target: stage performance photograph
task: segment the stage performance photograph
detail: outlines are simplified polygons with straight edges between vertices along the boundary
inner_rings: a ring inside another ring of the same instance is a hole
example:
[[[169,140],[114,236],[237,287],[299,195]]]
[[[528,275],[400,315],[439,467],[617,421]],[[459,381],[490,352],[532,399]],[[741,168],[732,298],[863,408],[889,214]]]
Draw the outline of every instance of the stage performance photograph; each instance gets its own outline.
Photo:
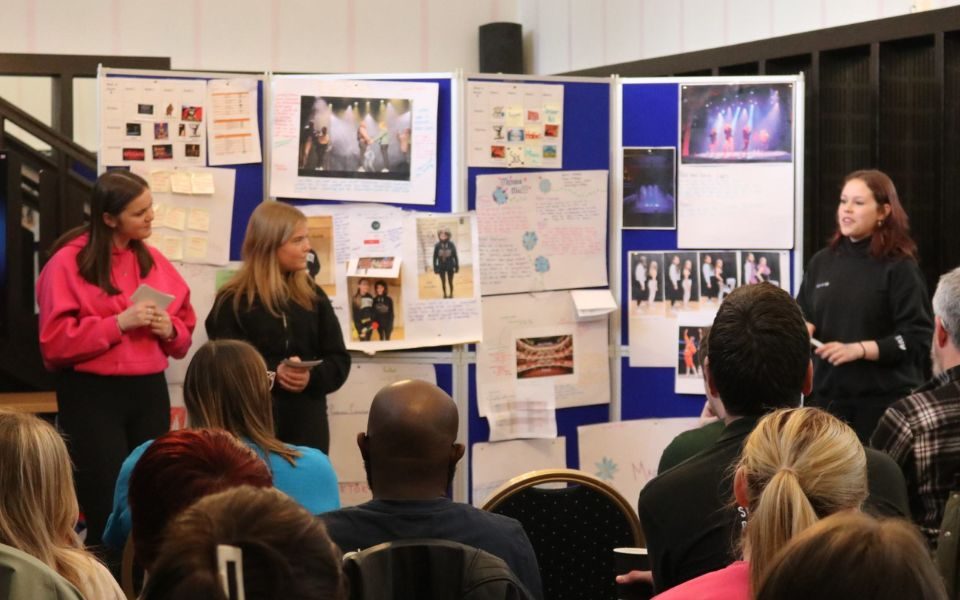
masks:
[[[623,148],[623,228],[654,229],[673,229],[676,224],[675,149],[671,147],[665,148]]]
[[[523,379],[574,374],[573,335],[557,335],[543,337],[521,338],[516,340],[517,379]]]
[[[771,84],[743,85],[681,85],[681,160],[682,164],[711,163],[787,162],[792,162],[792,120],[793,84]]]
[[[300,96],[300,127],[298,161],[298,175],[302,177],[319,177],[409,181],[412,134],[411,116],[412,102],[406,99]]]

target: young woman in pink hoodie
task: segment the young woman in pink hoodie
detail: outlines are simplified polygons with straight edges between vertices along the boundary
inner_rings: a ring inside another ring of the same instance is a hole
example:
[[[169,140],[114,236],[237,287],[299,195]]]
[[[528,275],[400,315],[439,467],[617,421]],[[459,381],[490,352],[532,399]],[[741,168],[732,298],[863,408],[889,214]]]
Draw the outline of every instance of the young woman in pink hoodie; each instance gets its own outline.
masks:
[[[126,171],[110,171],[98,177],[91,200],[91,223],[66,232],[54,245],[53,254],[37,281],[41,353],[47,368],[57,372],[56,386],[60,426],[68,440],[71,456],[77,470],[77,493],[87,521],[87,545],[98,545],[111,506],[112,491],[121,463],[134,447],[169,430],[170,406],[164,373],[170,356],[182,358],[189,349],[196,318],[189,301],[189,287],[170,262],[144,241],[151,233],[153,198],[145,179]],[[134,301],[130,298],[142,283],[174,297],[164,310],[151,300]]]

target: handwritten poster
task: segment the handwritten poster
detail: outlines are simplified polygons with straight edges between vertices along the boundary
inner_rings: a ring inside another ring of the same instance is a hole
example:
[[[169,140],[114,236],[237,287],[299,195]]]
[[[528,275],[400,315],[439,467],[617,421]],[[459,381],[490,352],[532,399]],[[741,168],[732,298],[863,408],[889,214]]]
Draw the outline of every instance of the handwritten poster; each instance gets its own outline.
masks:
[[[578,426],[579,461],[581,469],[596,476],[611,485],[635,507],[640,492],[649,480],[656,476],[658,464],[663,451],[676,436],[685,431],[699,427],[700,418],[669,418],[665,419],[642,419],[582,426]]]
[[[477,176],[476,205],[480,236],[484,241],[479,251],[484,295],[605,286],[607,282],[606,256],[607,232],[606,220],[608,171],[588,171],[540,172]]]
[[[368,415],[373,398],[382,387],[406,379],[417,379],[436,384],[435,368],[431,365],[364,362],[354,362],[346,382],[338,391],[327,396],[330,428],[330,458],[337,475],[342,506],[353,506],[372,499],[362,459],[356,441],[358,433],[366,431]]]
[[[789,249],[794,247],[795,172],[794,153],[794,91],[792,83],[766,84],[681,85],[679,134],[681,151],[678,175],[678,247],[683,248],[725,247]]]
[[[437,156],[437,119],[438,83],[349,80],[304,76],[281,76],[271,79],[273,97],[271,126],[272,136],[270,195],[277,197],[342,200],[430,205],[435,203]]]
[[[308,235],[317,258],[314,278],[330,298],[342,328],[347,348],[369,352],[473,342],[481,339],[478,237],[475,214],[436,214],[408,211],[386,205],[315,205],[298,207],[307,215]],[[382,274],[395,272],[399,277],[389,277]]]
[[[502,442],[473,444],[471,451],[472,504],[480,508],[495,490],[514,477],[536,470],[566,468],[566,437],[556,437],[551,439],[515,440]]]
[[[575,308],[569,292],[547,292],[535,294],[503,295],[483,298],[483,342],[477,345],[477,373],[478,407],[481,416],[488,416],[494,407],[524,399],[523,386],[531,379],[541,379],[553,386],[555,408],[609,403],[608,320],[577,321]]]
[[[563,110],[564,86],[557,84],[536,84],[480,81],[467,81],[467,105],[468,165],[479,167],[538,168],[562,168]]]
[[[206,164],[206,80],[152,79],[129,77],[101,77],[100,79],[100,164],[105,167],[130,166],[144,166],[149,169],[169,168],[186,165],[202,166]]]

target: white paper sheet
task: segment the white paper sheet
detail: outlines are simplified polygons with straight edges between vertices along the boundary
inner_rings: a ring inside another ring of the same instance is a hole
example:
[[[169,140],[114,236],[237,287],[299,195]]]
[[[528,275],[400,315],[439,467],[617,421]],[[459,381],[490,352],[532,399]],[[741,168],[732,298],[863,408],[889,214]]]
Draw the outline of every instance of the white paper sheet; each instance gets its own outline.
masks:
[[[258,126],[258,80],[247,78],[235,79],[216,79],[208,81],[207,96],[207,105],[209,109],[209,117],[207,121],[209,144],[209,164],[213,166],[233,164],[258,163],[262,161],[260,137]]]
[[[304,76],[278,76],[271,80],[273,99],[270,195],[278,197],[400,203],[434,205],[437,161],[437,119],[438,85],[434,83],[318,79]]]
[[[558,169],[562,167],[563,112],[564,86],[555,84],[532,84],[505,82],[467,81],[467,155],[468,165],[473,167],[548,168]]]
[[[609,289],[604,289],[600,290],[572,290],[571,297],[574,303],[578,320],[590,320],[606,318],[606,316],[617,309],[616,303]]]
[[[349,349],[373,351],[434,346],[478,341],[482,334],[478,275],[479,265],[476,220],[473,214],[435,214],[407,211],[384,205],[348,206],[320,205],[300,207],[308,217],[308,233],[322,265],[317,280],[331,298]],[[454,293],[446,299],[442,293],[440,277],[433,271],[433,259],[438,230],[449,231],[459,259],[458,270],[453,276]],[[399,278],[392,279],[363,275],[349,276],[349,262],[363,257],[397,257],[400,265]],[[377,281],[386,284],[386,294],[392,300],[394,317],[389,339],[380,339],[387,330],[371,315],[378,314]]]
[[[204,166],[206,158],[206,144],[205,107],[207,82],[203,80],[171,79],[154,79],[123,77],[102,77],[100,83],[100,163],[104,166],[145,166],[149,169],[166,168],[176,165]]]
[[[547,290],[595,287],[607,285],[606,255],[607,170],[507,174],[477,176],[476,204],[479,229],[483,242],[480,251],[483,278],[482,282],[485,295]]]
[[[330,429],[330,458],[338,478],[342,506],[353,506],[367,501],[372,498],[362,460],[356,442],[357,434],[366,431],[369,409],[374,396],[383,386],[405,379],[419,379],[436,384],[435,368],[431,365],[368,363],[353,363],[349,377],[343,387],[327,397]]]
[[[548,379],[537,378],[518,381],[517,385],[506,388],[501,395],[492,394],[488,396],[489,410],[487,415],[490,428],[490,441],[494,442],[512,439],[553,438],[557,437],[556,408],[556,400],[554,383]]]
[[[574,306],[569,292],[536,293],[488,297],[483,298],[483,342],[477,346],[477,370],[478,406],[481,416],[487,416],[493,400],[516,395],[518,385],[525,379],[543,378],[555,385],[556,408],[609,403],[608,325],[606,320],[576,322]]]
[[[471,452],[472,504],[481,507],[493,491],[512,478],[534,470],[566,468],[566,438],[559,438],[536,440],[519,440],[490,443],[474,443]]]
[[[580,468],[611,484],[618,491],[635,507],[640,491],[647,482],[655,476],[663,450],[678,434],[699,426],[699,418],[670,418],[666,419],[643,419],[582,426],[578,427],[578,443]]]

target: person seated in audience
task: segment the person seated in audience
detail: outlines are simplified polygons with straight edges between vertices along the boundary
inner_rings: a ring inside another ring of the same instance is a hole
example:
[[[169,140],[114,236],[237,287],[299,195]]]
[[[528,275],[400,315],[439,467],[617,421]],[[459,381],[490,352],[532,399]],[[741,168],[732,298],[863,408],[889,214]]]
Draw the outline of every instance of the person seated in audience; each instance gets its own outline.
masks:
[[[734,478],[734,496],[742,530],[741,546],[743,559],[723,568],[685,582],[657,596],[657,600],[751,600],[751,590],[756,588],[772,557],[793,537],[823,517],[838,511],[859,509],[867,495],[866,460],[865,453],[855,431],[838,419],[816,408],[779,410],[762,418],[746,440]]]
[[[131,533],[136,560],[146,571],[150,572],[165,534],[165,529],[172,519],[198,499],[211,494],[242,485],[261,487],[272,487],[272,479],[266,465],[255,453],[229,433],[215,429],[176,430],[157,438],[143,454],[130,476],[129,499],[132,528]]]
[[[910,395],[895,402],[884,412],[871,438],[871,446],[888,454],[899,464],[906,477],[912,518],[920,527],[932,547],[936,545],[948,497],[957,485],[955,478],[960,469],[960,267],[941,276],[933,298],[934,328],[931,350],[933,378]]]
[[[74,489],[72,466],[66,446],[61,436],[51,425],[32,415],[0,411],[0,542],[32,556],[53,569],[72,584],[87,598],[101,600],[124,600],[124,595],[107,568],[90,553],[86,551],[75,530],[79,515],[79,508]]]
[[[451,501],[446,495],[452,481],[457,463],[464,455],[464,446],[456,442],[459,421],[457,405],[441,388],[423,381],[405,380],[383,387],[372,400],[366,433],[359,433],[357,440],[374,500],[355,507],[346,508],[321,515],[334,542],[345,552],[360,550],[388,541],[417,538],[434,538],[454,541],[484,550],[504,560],[518,578],[536,598],[543,598],[538,564],[533,548],[520,523],[511,518],[480,510],[470,505]]]
[[[730,501],[733,495],[733,470],[745,440],[763,415],[779,408],[799,407],[802,394],[810,390],[812,378],[808,332],[799,307],[787,292],[769,283],[741,287],[728,294],[719,308],[709,335],[709,345],[703,371],[710,393],[719,397],[725,412],[725,428],[713,444],[691,458],[651,480],[640,493],[638,509],[650,556],[655,590],[659,593],[690,579],[727,566],[735,560],[734,544],[740,523]],[[885,454],[867,449],[868,485],[870,492],[868,508],[887,515],[905,516],[908,512],[904,478],[896,464]],[[650,573],[635,571],[617,578],[622,583],[648,578]]]
[[[340,507],[337,476],[327,456],[315,448],[286,445],[274,436],[271,391],[274,375],[268,372],[261,356],[251,345],[242,341],[225,339],[207,342],[196,352],[187,370],[184,385],[184,398],[190,427],[223,429],[235,436],[266,461],[276,487],[293,498],[314,515]],[[127,501],[127,492],[131,471],[152,442],[148,442],[135,449],[123,464],[116,485],[113,508],[105,530],[104,541],[116,548],[122,547],[130,530],[130,513]]]
[[[242,486],[205,497],[185,510],[170,524],[142,597],[146,600],[227,600],[238,597],[254,600],[281,598],[285,600],[341,600],[346,599],[340,552],[330,539],[322,522],[278,490]],[[237,565],[223,580],[218,572],[218,556],[226,552]],[[242,583],[244,596],[230,595],[229,589],[238,589]]]
[[[756,600],[849,600],[859,598],[875,600],[947,600],[943,582],[920,535],[908,522],[900,519],[877,520],[860,513],[845,511],[826,518],[797,536],[774,557],[757,588]]]

